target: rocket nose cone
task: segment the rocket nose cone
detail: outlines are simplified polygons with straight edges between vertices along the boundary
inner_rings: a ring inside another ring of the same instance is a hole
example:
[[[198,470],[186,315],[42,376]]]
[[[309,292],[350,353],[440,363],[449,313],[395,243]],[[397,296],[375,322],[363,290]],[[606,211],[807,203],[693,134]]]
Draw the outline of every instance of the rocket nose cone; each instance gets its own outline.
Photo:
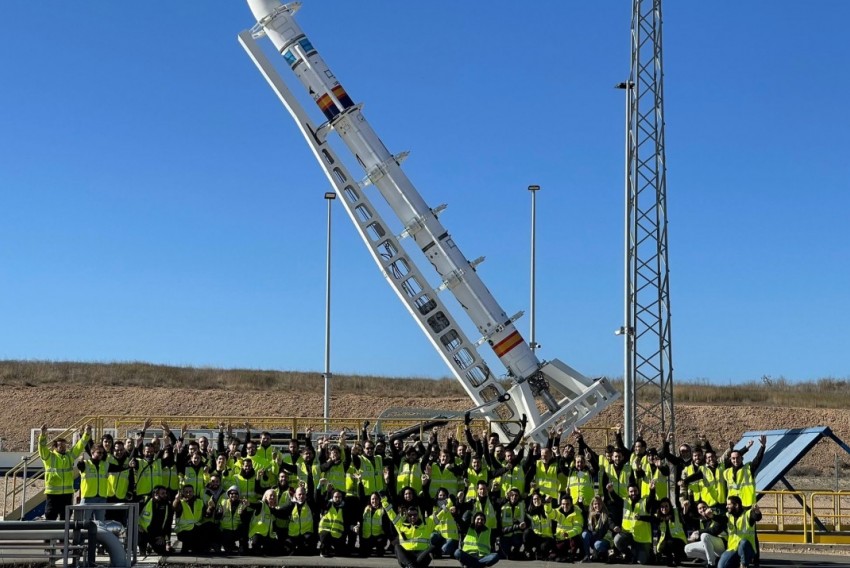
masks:
[[[262,19],[280,6],[281,6],[281,2],[278,0],[247,0],[248,5],[257,21]]]

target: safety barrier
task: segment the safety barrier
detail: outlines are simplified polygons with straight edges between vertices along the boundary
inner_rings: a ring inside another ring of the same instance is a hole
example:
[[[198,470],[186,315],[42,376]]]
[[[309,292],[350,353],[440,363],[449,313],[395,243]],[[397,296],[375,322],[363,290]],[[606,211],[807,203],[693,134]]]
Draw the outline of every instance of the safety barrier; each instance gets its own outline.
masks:
[[[806,497],[804,493],[797,491],[764,491],[759,493],[761,497],[757,502],[763,516],[758,525],[759,541],[765,543],[806,543],[811,519],[806,504]]]
[[[809,497],[809,506],[814,522],[810,526],[810,542],[826,544],[850,544],[850,491],[813,491]]]

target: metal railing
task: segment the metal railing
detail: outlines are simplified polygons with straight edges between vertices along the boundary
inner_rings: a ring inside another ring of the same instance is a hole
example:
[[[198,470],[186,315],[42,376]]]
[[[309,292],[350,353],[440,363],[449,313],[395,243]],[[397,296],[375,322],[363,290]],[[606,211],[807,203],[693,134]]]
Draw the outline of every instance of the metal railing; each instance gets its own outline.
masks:
[[[23,519],[25,514],[42,500],[38,495],[42,494],[44,478],[44,469],[37,469],[34,474],[29,464],[35,462],[41,463],[37,448],[34,452],[24,456],[19,464],[9,469],[4,476],[4,493],[2,517],[7,520],[14,519]],[[58,438],[70,438],[73,433],[86,424],[95,424],[97,417],[84,417],[69,428],[48,440],[48,447]]]
[[[757,525],[758,529],[759,541],[766,543],[806,543],[811,520],[810,511],[806,504],[806,497],[804,493],[797,491],[762,491],[758,504],[763,516]]]
[[[850,491],[816,491],[809,494],[809,508],[814,522],[810,526],[810,542],[825,544],[850,544]]]

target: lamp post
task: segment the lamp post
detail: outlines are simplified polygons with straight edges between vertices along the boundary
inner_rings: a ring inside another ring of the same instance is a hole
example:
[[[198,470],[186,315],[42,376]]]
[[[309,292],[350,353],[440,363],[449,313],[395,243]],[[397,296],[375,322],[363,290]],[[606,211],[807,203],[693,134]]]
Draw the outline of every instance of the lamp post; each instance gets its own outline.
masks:
[[[633,94],[634,82],[626,81],[614,86],[625,91],[625,191],[626,195],[625,204],[625,257],[624,280],[624,326],[618,329],[615,334],[624,336],[624,378],[623,382],[624,404],[624,440],[627,446],[631,446],[634,440],[636,426],[635,407],[635,379],[633,370],[634,334],[632,305],[631,253],[631,199],[630,166],[631,159],[630,150],[630,122],[631,98]]]
[[[324,384],[323,414],[325,431],[329,431],[330,405],[330,381],[331,377],[330,364],[330,312],[331,290],[331,253],[332,203],[336,198],[336,192],[325,192],[324,197],[327,203],[327,238],[326,261],[325,334],[324,369],[323,378]]]
[[[535,280],[536,272],[536,194],[540,189],[540,185],[529,185],[528,190],[531,195],[531,252],[530,281],[530,347],[534,352],[540,345],[536,342],[535,325],[536,284]]]

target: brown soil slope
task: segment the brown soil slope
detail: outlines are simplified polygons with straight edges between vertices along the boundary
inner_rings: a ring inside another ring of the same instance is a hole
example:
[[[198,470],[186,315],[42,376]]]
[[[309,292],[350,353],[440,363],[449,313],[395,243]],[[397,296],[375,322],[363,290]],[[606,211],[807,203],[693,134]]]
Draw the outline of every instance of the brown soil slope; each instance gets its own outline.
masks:
[[[52,427],[68,426],[86,415],[151,415],[320,417],[322,413],[322,394],[312,389],[304,393],[296,391],[237,391],[221,389],[204,390],[130,387],[97,387],[20,386],[6,384],[3,389],[4,403],[0,415],[0,432],[4,450],[24,450],[28,447],[30,429],[46,423]],[[719,406],[678,404],[675,409],[679,440],[694,440],[698,433],[704,433],[719,448],[728,440],[737,441],[744,431],[757,429],[779,429],[800,427],[829,426],[839,438],[850,441],[850,411],[844,410],[735,405]],[[466,397],[441,397],[437,391],[431,396],[406,397],[399,382],[399,392],[389,392],[379,397],[346,393],[332,398],[331,408],[333,417],[373,418],[388,407],[418,407],[462,410],[471,404]],[[840,451],[835,444],[822,442],[798,467],[798,474],[833,474],[836,454]],[[622,421],[622,406],[614,405],[587,426],[614,426]],[[845,469],[842,475],[847,477],[850,457],[845,454],[839,457]],[[649,446],[658,445],[660,441],[649,439]]]

